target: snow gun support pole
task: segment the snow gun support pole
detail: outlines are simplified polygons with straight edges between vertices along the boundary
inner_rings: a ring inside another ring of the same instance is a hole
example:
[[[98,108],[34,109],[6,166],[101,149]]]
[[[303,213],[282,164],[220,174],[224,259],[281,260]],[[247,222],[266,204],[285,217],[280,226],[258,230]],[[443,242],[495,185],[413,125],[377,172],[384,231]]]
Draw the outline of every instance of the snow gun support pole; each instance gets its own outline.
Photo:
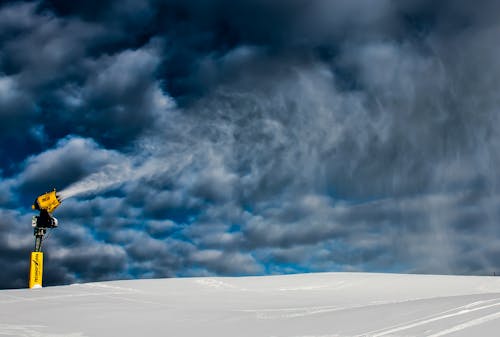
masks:
[[[56,228],[58,224],[57,219],[50,214],[59,206],[61,202],[54,189],[53,191],[38,196],[32,206],[32,209],[41,211],[39,215],[32,218],[32,225],[34,229],[35,243],[35,248],[31,255],[29,282],[29,288],[42,288],[43,264],[43,253],[41,250],[43,238],[49,228]]]
[[[34,252],[41,252],[41,248],[44,235],[45,235],[47,230],[44,228],[39,228],[35,227],[34,229],[35,243],[35,247]]]

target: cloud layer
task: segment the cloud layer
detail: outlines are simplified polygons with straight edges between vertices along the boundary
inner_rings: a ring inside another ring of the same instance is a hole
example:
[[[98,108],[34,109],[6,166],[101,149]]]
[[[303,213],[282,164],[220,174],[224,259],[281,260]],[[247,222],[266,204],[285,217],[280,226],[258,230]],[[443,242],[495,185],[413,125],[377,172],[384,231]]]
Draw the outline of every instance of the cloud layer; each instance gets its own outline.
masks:
[[[56,213],[61,225],[46,242],[46,285],[121,278],[205,275],[236,275],[345,270],[486,274],[497,271],[500,248],[497,169],[500,165],[499,101],[500,69],[499,25],[494,14],[500,9],[495,0],[474,4],[467,1],[350,1],[225,1],[132,0],[124,2],[11,1],[0,6],[0,129],[2,138],[0,176],[0,246],[0,288],[26,286],[28,256],[33,242],[30,224],[32,198],[50,189],[66,190],[66,199]]]

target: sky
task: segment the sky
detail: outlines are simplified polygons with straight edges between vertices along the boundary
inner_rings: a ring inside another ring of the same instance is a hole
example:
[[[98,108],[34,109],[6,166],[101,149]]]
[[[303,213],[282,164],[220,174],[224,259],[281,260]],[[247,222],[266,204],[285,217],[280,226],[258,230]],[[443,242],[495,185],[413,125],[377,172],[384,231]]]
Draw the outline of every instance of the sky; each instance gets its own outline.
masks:
[[[354,271],[486,275],[500,272],[500,183],[497,170],[500,165],[500,46],[499,1],[431,0],[158,0],[86,1],[2,1],[0,5],[0,271],[0,288],[26,288],[30,254],[34,246],[31,205],[36,196],[55,188],[69,196],[54,213],[60,223],[44,242],[45,264],[44,285],[53,285],[102,280],[217,275],[232,276],[332,271]]]

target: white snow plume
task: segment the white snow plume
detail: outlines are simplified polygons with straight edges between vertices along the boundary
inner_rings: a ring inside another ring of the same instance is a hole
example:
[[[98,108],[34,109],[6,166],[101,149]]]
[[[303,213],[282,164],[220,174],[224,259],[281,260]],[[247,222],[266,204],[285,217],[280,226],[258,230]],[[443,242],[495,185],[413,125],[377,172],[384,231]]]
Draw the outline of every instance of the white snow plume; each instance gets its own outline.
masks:
[[[139,159],[133,157],[129,158],[122,156],[119,161],[111,163],[101,167],[99,171],[91,174],[58,192],[58,197],[62,200],[72,197],[82,195],[88,195],[106,191],[110,189],[119,187],[127,182],[136,181],[142,179],[150,179],[163,174],[171,175],[175,176],[185,167],[191,163],[193,156],[184,152],[177,155],[172,155],[171,161],[164,158],[158,158],[151,156]]]
[[[104,167],[101,171],[91,174],[84,179],[73,184],[58,193],[60,200],[63,200],[78,195],[83,195],[102,191],[119,185],[131,178],[134,174],[134,170],[131,164],[127,162],[123,162],[122,164],[111,164]]]

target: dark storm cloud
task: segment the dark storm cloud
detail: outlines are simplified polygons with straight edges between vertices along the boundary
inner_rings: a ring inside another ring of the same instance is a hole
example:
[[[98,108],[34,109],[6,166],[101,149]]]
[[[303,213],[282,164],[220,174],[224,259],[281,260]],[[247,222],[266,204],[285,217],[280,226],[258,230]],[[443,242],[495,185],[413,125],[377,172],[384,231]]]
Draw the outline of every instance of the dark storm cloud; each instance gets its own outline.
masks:
[[[7,32],[0,42],[2,49],[0,60],[2,67],[1,93],[0,102],[3,118],[6,122],[2,126],[11,133],[16,129],[23,129],[37,125],[39,130],[43,130],[44,139],[50,143],[65,135],[73,133],[92,137],[111,146],[120,146],[130,143],[138,133],[153,122],[152,115],[156,112],[154,104],[155,84],[153,77],[159,59],[153,46],[139,50],[120,49],[109,54],[104,46],[123,40],[125,32],[94,22],[85,21],[75,18],[58,17],[52,12],[41,8],[34,3],[22,3],[3,6],[1,23]],[[38,139],[31,139],[35,144]]]
[[[500,82],[500,49],[497,42],[500,30],[495,14],[500,8],[497,2],[403,0],[399,1],[286,1],[168,0],[100,2],[54,1],[4,3],[0,8],[0,129],[4,145],[0,153],[5,162],[0,166],[2,270],[7,270],[0,287],[24,287],[27,257],[32,243],[28,205],[34,196],[53,187],[69,187],[81,197],[66,199],[56,213],[61,223],[47,243],[47,284],[120,278],[204,275],[236,275],[306,271],[353,270],[485,274],[498,269],[498,182],[496,169],[500,163],[499,102],[497,92]]]
[[[17,179],[20,189],[26,193],[35,194],[39,191],[51,187],[56,187],[60,189],[72,182],[81,178],[111,162],[121,160],[120,155],[112,151],[105,150],[98,147],[96,143],[89,139],[75,138],[65,138],[58,142],[55,148],[44,152],[40,155],[28,157],[24,165],[23,172]]]
[[[1,253],[0,262],[5,271],[0,275],[0,287],[4,288],[11,287],[26,287],[26,274],[28,271],[26,264],[23,260],[29,259],[29,251],[33,244],[32,240],[27,239],[27,233],[29,237],[30,230],[26,227],[22,229],[17,223],[21,219],[28,221],[28,217],[24,217],[18,212],[2,209],[0,212],[1,217],[0,224],[0,230],[2,234],[0,241],[0,251]]]

